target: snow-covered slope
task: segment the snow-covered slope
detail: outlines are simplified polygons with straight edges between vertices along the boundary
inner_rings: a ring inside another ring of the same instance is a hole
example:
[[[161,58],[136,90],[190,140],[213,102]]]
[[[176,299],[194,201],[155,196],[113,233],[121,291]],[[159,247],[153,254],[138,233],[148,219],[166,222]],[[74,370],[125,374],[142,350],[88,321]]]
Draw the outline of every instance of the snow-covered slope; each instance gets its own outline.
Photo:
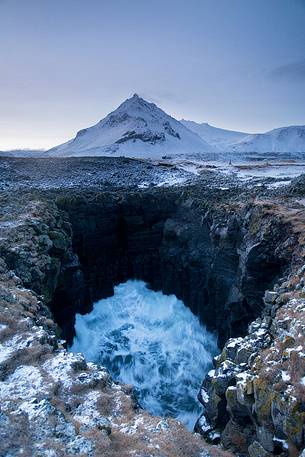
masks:
[[[241,152],[253,152],[266,153],[270,152],[287,153],[305,152],[305,126],[290,126],[288,127],[278,128],[262,134],[251,134],[242,140],[231,145],[229,149],[232,151]]]
[[[193,121],[181,119],[181,123],[191,130],[199,135],[203,139],[209,143],[222,149],[228,145],[239,141],[250,135],[247,133],[236,131],[227,130],[211,126],[210,124],[206,123],[198,123]]]
[[[293,126],[278,128],[265,133],[253,134],[249,134],[241,132],[222,129],[217,128],[205,123],[200,124],[192,121],[182,120],[181,122],[188,128],[196,133],[209,143],[223,152],[237,152],[241,153],[246,152],[269,153],[269,152],[282,153],[288,153],[305,152],[305,126]]]
[[[190,130],[180,122],[168,115],[154,104],[146,101],[136,94],[124,102],[114,111],[92,127],[79,131],[74,139],[48,151],[48,155],[65,156],[81,156],[88,155],[93,156],[102,155],[138,157],[147,158],[158,158],[164,155],[188,154],[206,152],[212,152],[214,148],[195,133]]]

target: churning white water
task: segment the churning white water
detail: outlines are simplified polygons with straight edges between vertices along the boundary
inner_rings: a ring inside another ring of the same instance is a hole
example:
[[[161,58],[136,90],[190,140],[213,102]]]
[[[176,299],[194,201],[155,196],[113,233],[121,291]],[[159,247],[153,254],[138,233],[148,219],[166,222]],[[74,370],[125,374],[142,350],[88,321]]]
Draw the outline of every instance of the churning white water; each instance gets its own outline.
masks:
[[[85,315],[76,314],[75,330],[76,334],[70,351],[75,352],[82,352],[88,361],[95,362],[107,367],[114,379],[134,386],[136,395],[140,405],[154,415],[173,416],[192,428],[201,410],[197,395],[203,378],[211,366],[212,357],[217,353],[216,337],[207,330],[184,304],[173,295],[168,296],[160,292],[155,292],[149,289],[143,281],[130,280],[115,287],[113,296],[95,303],[92,311]]]

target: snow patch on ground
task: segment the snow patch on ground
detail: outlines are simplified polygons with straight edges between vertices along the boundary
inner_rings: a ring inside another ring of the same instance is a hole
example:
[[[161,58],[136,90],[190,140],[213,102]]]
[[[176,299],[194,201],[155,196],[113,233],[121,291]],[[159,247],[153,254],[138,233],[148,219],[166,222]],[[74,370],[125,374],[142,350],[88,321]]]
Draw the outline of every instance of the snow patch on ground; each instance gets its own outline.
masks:
[[[41,391],[47,392],[47,386],[43,384],[43,379],[39,369],[33,366],[19,366],[4,382],[0,383],[0,397],[15,398],[13,397],[23,400],[29,399],[36,395],[37,390]]]

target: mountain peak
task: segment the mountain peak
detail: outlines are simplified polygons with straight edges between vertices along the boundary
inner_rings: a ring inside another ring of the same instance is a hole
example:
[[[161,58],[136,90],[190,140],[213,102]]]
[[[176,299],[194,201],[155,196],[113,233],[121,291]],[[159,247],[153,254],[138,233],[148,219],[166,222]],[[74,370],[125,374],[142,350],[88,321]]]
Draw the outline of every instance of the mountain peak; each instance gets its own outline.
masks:
[[[103,119],[93,126],[79,131],[74,139],[52,150],[53,153],[64,155],[122,155],[134,157],[152,157],[159,158],[166,154],[187,154],[211,151],[212,147],[201,138],[178,121],[166,113],[155,104],[145,100],[136,93],[127,99],[116,109],[110,113]]]
[[[115,111],[119,111],[127,109],[131,109],[133,108],[139,110],[143,109],[144,108],[150,108],[150,109],[155,106],[154,104],[150,103],[141,97],[136,93],[134,93],[132,97],[126,99]]]
[[[149,104],[149,102],[148,102],[141,97],[136,93],[135,92],[132,96],[132,97],[126,99],[125,102],[121,103],[123,104],[127,102],[137,103],[142,102]]]

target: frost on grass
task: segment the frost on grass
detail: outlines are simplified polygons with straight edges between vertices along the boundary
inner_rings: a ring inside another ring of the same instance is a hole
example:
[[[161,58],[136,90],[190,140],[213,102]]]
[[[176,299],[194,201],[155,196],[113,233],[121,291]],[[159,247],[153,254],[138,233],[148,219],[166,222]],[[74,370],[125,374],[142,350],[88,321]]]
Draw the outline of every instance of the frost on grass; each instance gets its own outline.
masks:
[[[58,330],[43,299],[23,285],[35,278],[41,281],[48,277],[49,254],[50,244],[45,232],[51,224],[55,229],[59,223],[55,216],[42,204],[31,202],[29,206],[21,205],[21,214],[18,220],[18,208],[14,206],[17,224],[0,224],[0,250],[10,259],[17,259],[18,272],[8,269],[4,259],[0,257],[0,455],[12,457],[19,455],[62,457],[74,455],[116,457],[138,456],[143,455],[173,457],[199,457],[200,453],[208,456],[227,455],[221,451],[206,445],[201,438],[190,433],[179,423],[150,416],[136,406],[131,387],[114,383],[105,369],[93,363],[87,363],[82,355],[67,352],[55,334]]]

